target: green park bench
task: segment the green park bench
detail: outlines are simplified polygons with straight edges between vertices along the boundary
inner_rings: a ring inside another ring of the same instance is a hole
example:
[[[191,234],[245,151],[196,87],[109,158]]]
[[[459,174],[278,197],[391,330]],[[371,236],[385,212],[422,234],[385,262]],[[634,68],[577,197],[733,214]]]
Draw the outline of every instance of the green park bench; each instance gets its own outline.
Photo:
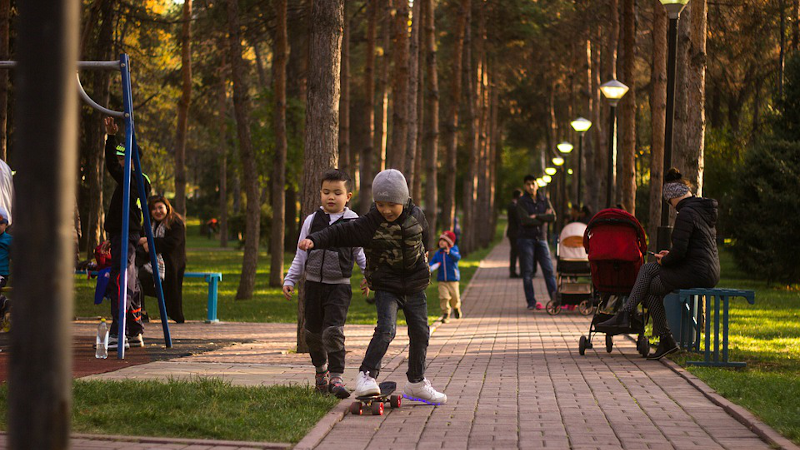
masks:
[[[184,278],[202,278],[208,283],[207,312],[207,316],[206,323],[215,323],[219,322],[217,315],[218,291],[218,286],[222,279],[222,274],[217,272],[184,272]],[[87,275],[87,270],[76,270],[75,274]],[[91,271],[90,275],[97,275],[97,271]]]
[[[701,332],[705,332],[704,361],[686,361],[690,365],[720,367],[744,367],[747,363],[729,361],[729,300],[734,297],[744,297],[749,304],[754,304],[754,291],[712,288],[714,289],[683,289],[675,291],[665,297],[664,302],[669,325],[680,347],[700,352]],[[700,313],[704,314],[704,326],[701,327]],[[711,344],[712,329],[713,320],[713,348]]]

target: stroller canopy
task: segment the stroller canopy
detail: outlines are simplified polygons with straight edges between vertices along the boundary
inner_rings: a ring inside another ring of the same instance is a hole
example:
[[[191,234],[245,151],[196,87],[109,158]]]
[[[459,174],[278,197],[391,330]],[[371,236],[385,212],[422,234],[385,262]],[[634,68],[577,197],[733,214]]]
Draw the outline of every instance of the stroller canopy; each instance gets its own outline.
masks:
[[[588,256],[583,246],[583,238],[587,225],[580,222],[573,222],[565,226],[560,233],[558,247],[558,260],[575,260],[588,261]]]
[[[584,233],[583,244],[590,261],[596,261],[611,260],[632,262],[641,261],[647,250],[647,241],[645,232],[639,222],[634,216],[623,210],[613,208],[601,210],[589,222]]]

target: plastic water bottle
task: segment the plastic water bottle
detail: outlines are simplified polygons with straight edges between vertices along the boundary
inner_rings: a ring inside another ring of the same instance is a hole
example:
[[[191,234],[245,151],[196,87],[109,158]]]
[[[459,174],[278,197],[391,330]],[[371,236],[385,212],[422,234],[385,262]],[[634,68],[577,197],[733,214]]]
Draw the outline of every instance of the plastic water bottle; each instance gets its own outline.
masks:
[[[102,318],[97,330],[96,343],[96,350],[95,357],[98,359],[107,359],[108,355],[108,345],[109,331],[108,326],[105,320]]]

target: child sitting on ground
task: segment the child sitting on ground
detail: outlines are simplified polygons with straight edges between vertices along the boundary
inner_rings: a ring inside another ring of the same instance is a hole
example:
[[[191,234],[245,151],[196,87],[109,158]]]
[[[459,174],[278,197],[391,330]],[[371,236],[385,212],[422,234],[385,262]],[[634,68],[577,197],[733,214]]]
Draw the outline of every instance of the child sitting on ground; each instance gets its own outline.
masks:
[[[370,288],[376,291],[375,300],[378,319],[376,328],[361,365],[356,384],[355,396],[379,395],[380,389],[376,381],[379,374],[382,359],[395,335],[398,309],[403,309],[408,326],[409,346],[407,382],[403,391],[406,398],[436,405],[445,404],[447,396],[435,390],[424,376],[429,334],[425,288],[430,284],[430,272],[426,259],[426,248],[428,225],[423,212],[411,201],[406,180],[401,172],[390,169],[380,172],[374,179],[372,187],[374,204],[367,214],[354,220],[329,227],[310,235],[299,243],[299,248],[303,250],[359,246],[364,248],[367,260],[366,275]]]
[[[431,271],[439,270],[437,278],[438,284],[439,301],[442,314],[442,323],[448,323],[452,307],[454,316],[457,320],[462,317],[461,305],[459,288],[460,272],[458,266],[458,262],[461,258],[458,247],[455,243],[456,237],[452,231],[444,231],[439,238],[438,244],[439,248],[434,255],[430,262]]]
[[[356,246],[338,246],[334,248],[315,250],[298,250],[284,281],[283,292],[287,300],[291,299],[295,286],[304,272],[306,276],[304,308],[305,316],[304,334],[312,361],[316,369],[315,382],[317,391],[323,393],[331,392],[340,398],[347,398],[350,394],[344,385],[342,377],[345,365],[344,327],[352,295],[350,280],[354,260],[365,273],[366,260],[362,249]],[[330,169],[322,174],[320,197],[321,207],[304,221],[298,241],[303,241],[310,233],[314,233],[339,223],[345,223],[357,218],[357,214],[345,206],[352,196],[351,179],[345,172],[337,169]],[[366,296],[369,291],[365,279],[362,283],[362,291]]]

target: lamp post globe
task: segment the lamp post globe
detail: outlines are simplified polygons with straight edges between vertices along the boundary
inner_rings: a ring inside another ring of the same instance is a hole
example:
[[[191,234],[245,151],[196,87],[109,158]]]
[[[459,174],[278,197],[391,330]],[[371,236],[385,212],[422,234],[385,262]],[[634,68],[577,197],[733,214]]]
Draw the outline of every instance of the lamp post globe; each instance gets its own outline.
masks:
[[[560,166],[564,164],[564,159],[561,157],[557,157],[559,156],[552,158],[553,165]]]
[[[565,154],[569,153],[573,150],[574,146],[570,143],[565,141],[558,144],[557,147],[560,152]]]
[[[578,133],[583,133],[592,127],[592,122],[582,117],[579,117],[570,123],[571,127]]]
[[[583,161],[582,157],[583,137],[586,131],[590,129],[592,125],[592,122],[582,117],[579,117],[570,123],[571,126],[579,135],[578,157],[577,164],[578,174],[576,182],[577,184],[577,190],[575,204],[580,208],[582,195],[582,169]]]
[[[670,19],[677,19],[680,15],[685,6],[689,0],[659,0],[664,7]]]
[[[552,167],[548,167],[544,170],[546,174],[552,176],[553,174],[554,176],[557,171],[557,169]]]
[[[547,183],[550,183],[552,181],[552,177],[549,175],[545,175],[541,178]]]

